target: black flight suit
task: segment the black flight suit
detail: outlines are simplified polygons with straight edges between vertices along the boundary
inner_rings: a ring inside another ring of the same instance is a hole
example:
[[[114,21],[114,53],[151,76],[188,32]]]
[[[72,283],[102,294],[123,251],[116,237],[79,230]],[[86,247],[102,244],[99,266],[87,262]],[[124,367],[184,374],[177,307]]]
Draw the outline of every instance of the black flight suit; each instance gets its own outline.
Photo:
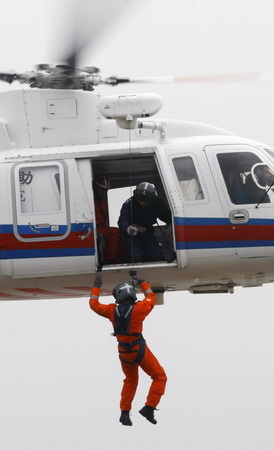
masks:
[[[127,258],[127,262],[137,262],[160,261],[166,260],[154,234],[153,225],[157,222],[157,218],[166,223],[171,223],[171,212],[165,205],[162,199],[158,197],[147,207],[142,207],[134,197],[131,197],[122,205],[118,225],[122,233],[126,248]],[[145,232],[140,232],[135,236],[130,236],[126,233],[129,226],[134,224],[145,228]]]

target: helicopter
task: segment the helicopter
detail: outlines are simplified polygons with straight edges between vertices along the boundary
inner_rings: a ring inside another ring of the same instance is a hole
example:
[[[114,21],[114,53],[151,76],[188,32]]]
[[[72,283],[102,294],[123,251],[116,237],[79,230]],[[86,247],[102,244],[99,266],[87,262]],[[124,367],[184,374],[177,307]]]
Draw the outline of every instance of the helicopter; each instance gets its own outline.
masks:
[[[89,293],[92,277],[98,272],[103,274],[102,295],[110,294],[114,285],[125,280],[129,271],[137,271],[139,276],[149,280],[161,303],[164,292],[187,290],[193,293],[232,293],[236,286],[251,287],[273,282],[274,228],[272,197],[272,181],[268,185],[261,181],[260,174],[266,166],[274,174],[274,151],[261,143],[234,135],[226,130],[206,124],[175,120],[150,119],[161,110],[162,98],[155,94],[118,94],[102,96],[96,92],[100,85],[117,86],[124,83],[226,81],[265,81],[272,80],[272,73],[240,74],[207,77],[147,78],[102,77],[97,67],[76,68],[76,57],[74,53],[61,65],[40,64],[35,69],[21,73],[0,72],[2,82],[28,84],[29,88],[0,92],[0,163],[2,200],[1,205],[0,300],[12,300],[86,297]],[[146,181],[154,184],[158,194],[172,212],[172,223],[155,225],[155,234],[166,260],[135,263],[105,263],[95,217],[93,181],[100,173],[112,180],[108,196],[115,192],[116,200],[108,200],[109,209],[116,210],[121,208],[120,193],[126,187],[130,192],[140,183]],[[262,195],[251,198],[246,195],[250,179]]]

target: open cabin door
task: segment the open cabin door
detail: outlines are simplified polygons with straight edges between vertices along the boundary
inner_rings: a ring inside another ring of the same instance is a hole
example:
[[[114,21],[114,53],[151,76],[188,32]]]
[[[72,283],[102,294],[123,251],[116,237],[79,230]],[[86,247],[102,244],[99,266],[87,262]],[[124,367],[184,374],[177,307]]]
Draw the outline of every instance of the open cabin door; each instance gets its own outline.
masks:
[[[120,250],[110,256],[108,249],[111,241],[110,232],[116,235],[116,240],[118,243],[119,236],[118,220],[123,203],[131,197],[136,187],[139,183],[146,182],[154,184],[158,195],[163,201],[167,208],[173,209],[168,198],[167,188],[161,175],[161,169],[153,151],[149,153],[138,154],[116,155],[110,155],[105,157],[97,158],[93,162],[93,178],[95,182],[98,177],[105,176],[110,182],[110,187],[101,205],[107,205],[107,213],[103,214],[108,217],[108,223],[107,227],[97,226],[97,239],[99,255],[100,269],[109,271],[118,269],[116,267],[126,270],[134,265],[129,254],[125,248],[122,256]],[[170,267],[177,266],[176,255],[174,245],[175,240],[174,238],[173,217],[172,222],[168,224],[158,221],[160,225],[154,224],[154,234],[163,254],[163,260],[146,259],[146,254],[143,261],[136,262],[136,267],[143,268],[149,268],[166,266]],[[95,211],[98,207],[98,216],[102,216],[101,206],[96,205],[96,191],[95,194]],[[120,233],[123,245],[123,235]]]
[[[15,164],[12,168],[12,178],[13,224],[14,238],[10,254],[11,256],[14,277],[32,277],[88,273],[95,272],[95,253],[92,210],[81,177],[81,171],[85,170],[84,164],[80,168],[74,159],[64,161],[31,162]],[[90,162],[85,161],[90,166]]]

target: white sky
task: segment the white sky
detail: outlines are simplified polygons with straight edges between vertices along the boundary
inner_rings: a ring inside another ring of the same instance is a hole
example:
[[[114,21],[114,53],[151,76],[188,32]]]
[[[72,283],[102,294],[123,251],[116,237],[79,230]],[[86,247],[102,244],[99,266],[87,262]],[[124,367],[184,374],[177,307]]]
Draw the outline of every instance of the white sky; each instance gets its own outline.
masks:
[[[261,288],[237,289],[234,295],[194,296],[188,293],[167,294],[164,306],[156,308],[145,323],[145,335],[149,345],[165,368],[169,378],[166,394],[157,413],[158,425],[154,427],[138,415],[138,411],[144,403],[149,384],[147,377],[140,372],[140,383],[133,410],[134,427],[122,427],[118,422],[121,383],[123,379],[109,322],[93,314],[88,307],[88,299],[0,303],[0,354],[1,358],[0,411],[0,448],[7,450],[88,450],[155,449],[160,450],[184,448],[188,450],[274,450],[273,426],[274,366],[273,350],[274,338],[274,316],[273,285]],[[273,70],[274,40],[274,4],[272,0],[146,0],[122,17],[117,25],[84,52],[82,64],[99,66],[105,75],[133,76],[179,75]],[[232,84],[228,85],[185,85],[121,87],[119,92],[150,91],[160,93],[165,99],[161,117],[208,122],[274,146],[274,85]],[[64,7],[70,0],[1,0],[0,29],[2,70],[26,70],[38,63],[56,59],[63,46],[61,18],[65,21]],[[0,89],[8,89],[3,83]],[[108,88],[106,92],[118,92]]]

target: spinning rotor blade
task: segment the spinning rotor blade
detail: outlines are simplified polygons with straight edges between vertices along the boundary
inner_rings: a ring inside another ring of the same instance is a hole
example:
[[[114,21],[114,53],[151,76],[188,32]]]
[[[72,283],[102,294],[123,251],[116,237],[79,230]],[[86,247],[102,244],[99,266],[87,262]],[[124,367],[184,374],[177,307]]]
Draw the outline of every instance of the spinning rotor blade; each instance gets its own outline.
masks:
[[[128,83],[126,82],[135,83],[219,83],[242,82],[274,82],[274,72],[268,71],[263,72],[226,74],[212,75],[190,76],[177,76],[155,77],[128,78],[122,78],[110,77],[109,80],[113,80],[113,84]]]
[[[209,75],[201,76],[179,77],[175,77],[175,82],[206,83],[216,83],[221,82],[219,83],[242,82],[274,82],[274,72],[263,71],[265,72],[236,73],[229,74]]]
[[[68,42],[68,46],[66,43],[67,50],[62,52],[67,55],[62,59],[66,65],[74,70],[77,66],[80,54],[88,45],[92,45],[97,35],[101,34],[105,31],[107,31],[111,23],[129,6],[134,3],[134,0],[114,0],[116,1],[102,0],[98,1],[92,0],[88,2],[85,0],[71,0],[69,7],[69,11],[65,14],[68,18],[66,25],[66,30],[64,30],[63,43]]]
[[[4,73],[0,72],[0,80],[3,81],[7,82],[11,84],[17,77],[17,74],[8,73]]]

